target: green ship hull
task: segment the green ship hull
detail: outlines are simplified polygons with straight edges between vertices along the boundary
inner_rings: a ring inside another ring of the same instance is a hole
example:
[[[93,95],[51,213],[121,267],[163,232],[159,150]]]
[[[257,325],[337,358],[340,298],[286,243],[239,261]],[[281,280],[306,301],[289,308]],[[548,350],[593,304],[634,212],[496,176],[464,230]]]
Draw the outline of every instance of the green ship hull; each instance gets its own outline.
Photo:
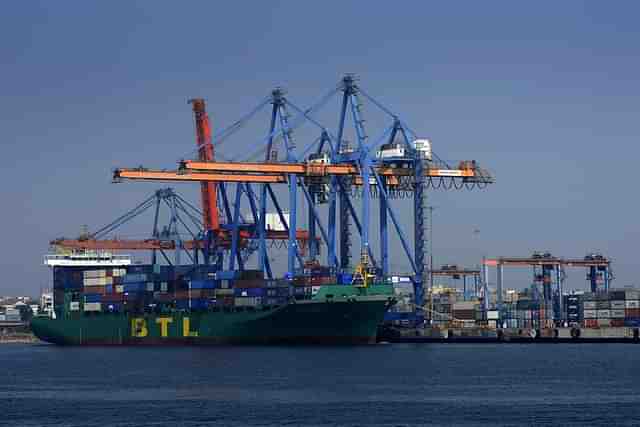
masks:
[[[347,286],[323,286],[315,297],[307,300],[292,301],[286,305],[257,307],[232,307],[203,311],[175,311],[157,314],[109,313],[76,313],[76,316],[66,315],[58,319],[35,317],[30,324],[34,333],[42,341],[63,345],[180,345],[241,344],[357,344],[375,343],[377,327],[382,321],[384,314],[393,301],[391,286],[374,286],[364,289]]]

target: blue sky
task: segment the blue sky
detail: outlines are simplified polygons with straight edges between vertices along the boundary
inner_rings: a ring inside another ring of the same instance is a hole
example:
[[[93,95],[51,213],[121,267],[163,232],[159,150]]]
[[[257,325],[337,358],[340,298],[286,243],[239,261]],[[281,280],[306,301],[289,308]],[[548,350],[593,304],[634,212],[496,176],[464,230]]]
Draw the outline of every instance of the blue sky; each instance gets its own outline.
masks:
[[[482,192],[433,192],[435,263],[476,264],[483,255],[527,255],[542,248],[560,256],[580,256],[596,248],[613,258],[618,285],[637,283],[636,243],[639,239],[635,176],[638,160],[638,101],[640,93],[639,4],[632,2],[428,2],[116,2],[14,2],[0,15],[0,134],[3,150],[0,168],[3,198],[0,294],[35,293],[51,279],[41,260],[51,238],[76,235],[84,223],[92,229],[109,222],[159,186],[147,183],[110,184],[111,169],[120,166],[170,167],[193,148],[193,125],[187,98],[205,96],[216,129],[240,117],[277,85],[285,86],[292,101],[307,106],[331,88],[346,71],[359,74],[362,87],[399,113],[419,133],[432,139],[435,151],[444,159],[475,159],[495,173],[498,183]],[[526,286],[530,271],[508,272],[511,286]],[[147,236],[151,219],[128,230],[128,236]],[[584,287],[582,270],[570,276],[570,287]],[[175,188],[197,202],[194,186],[180,185]],[[337,107],[325,116],[337,121]],[[247,140],[259,141],[258,134],[248,134]]]

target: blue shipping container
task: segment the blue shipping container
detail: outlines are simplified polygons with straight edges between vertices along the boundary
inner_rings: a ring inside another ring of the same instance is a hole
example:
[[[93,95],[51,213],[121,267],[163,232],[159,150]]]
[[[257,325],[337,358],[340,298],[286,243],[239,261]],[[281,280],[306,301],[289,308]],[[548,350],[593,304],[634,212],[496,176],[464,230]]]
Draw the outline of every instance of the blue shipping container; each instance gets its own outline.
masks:
[[[338,275],[337,280],[339,284],[348,285],[350,285],[352,283],[353,279],[353,274],[343,273]]]
[[[147,280],[147,275],[145,274],[126,274],[123,278],[122,282],[125,284],[130,283],[142,282],[146,282]]]
[[[102,295],[100,294],[84,294],[84,298],[86,303],[96,303],[101,302],[102,299]]]
[[[214,289],[216,284],[213,280],[192,280],[191,283],[191,289]]]
[[[186,310],[191,309],[196,310],[203,309],[207,309],[211,302],[207,299],[192,299],[190,300],[186,299],[181,300],[176,300],[176,308]]]
[[[220,271],[216,272],[216,279],[226,280],[233,279],[236,277],[236,272],[234,271]]]
[[[294,287],[294,295],[298,296],[303,295],[311,295],[312,291],[312,288],[310,287]]]
[[[386,321],[403,320],[414,320],[416,315],[412,312],[386,312],[384,316],[384,320]]]
[[[123,284],[124,292],[128,293],[132,293],[146,291],[146,283],[142,282],[143,283],[127,283]]]

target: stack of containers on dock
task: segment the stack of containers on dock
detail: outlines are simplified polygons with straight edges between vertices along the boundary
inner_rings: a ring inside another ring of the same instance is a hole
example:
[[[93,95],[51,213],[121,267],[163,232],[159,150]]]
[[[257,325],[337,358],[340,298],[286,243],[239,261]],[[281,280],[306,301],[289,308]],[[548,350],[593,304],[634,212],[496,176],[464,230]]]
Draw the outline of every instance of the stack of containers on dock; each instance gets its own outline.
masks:
[[[608,326],[615,327],[623,327],[625,322],[625,305],[626,307],[625,298],[626,298],[624,290],[614,290],[608,293],[609,301],[609,310],[610,320]]]
[[[582,311],[580,308],[580,295],[572,294],[563,297],[564,301],[563,307],[564,305],[566,312],[564,316],[570,326],[579,325],[582,320]]]
[[[413,318],[414,308],[414,300],[415,302],[413,285],[409,278],[394,276],[393,275],[392,280],[393,291],[396,302],[385,314],[384,321],[399,326],[404,324]],[[430,320],[430,312],[425,311],[425,318]]]
[[[397,301],[395,305],[391,309],[392,312],[404,313],[407,312],[413,312],[414,308],[414,293],[413,284],[410,282],[398,282],[393,282],[394,295]]]
[[[476,300],[472,300],[468,301],[458,301],[452,304],[452,317],[457,321],[462,321],[464,325],[470,324],[475,324],[476,320],[476,314],[479,309],[479,302]]]
[[[517,304],[518,298],[512,295],[507,302],[503,302],[503,307],[501,315],[501,322],[503,327],[511,328],[515,328],[519,327],[518,315],[518,311]]]
[[[22,318],[21,315],[20,310],[14,307],[6,307],[1,319],[0,320],[10,322],[20,322]]]
[[[640,327],[640,291],[634,289],[624,290],[625,294],[625,317],[624,322],[625,326],[634,327]]]
[[[439,327],[448,327],[453,318],[452,313],[452,306],[456,301],[456,294],[455,290],[446,289],[433,295],[433,303],[431,315],[432,315],[432,325]]]
[[[582,323],[583,327],[587,328],[608,327],[621,327],[625,326],[634,327],[640,326],[640,295],[638,290],[632,289],[624,289],[622,290],[612,290],[606,293],[585,293],[581,298],[583,318]]]
[[[538,315],[538,328],[551,328],[555,326],[554,317],[553,304],[541,302]]]
[[[519,328],[538,328],[540,324],[540,303],[528,297],[524,297],[519,299],[516,305],[517,307],[517,323]]]
[[[593,328],[598,326],[597,315],[597,308],[596,293],[586,293],[582,295],[583,321],[583,326],[586,328]]]
[[[597,293],[595,296],[596,309],[597,325],[599,327],[606,327],[610,326],[610,322],[611,316],[609,295],[606,293]]]

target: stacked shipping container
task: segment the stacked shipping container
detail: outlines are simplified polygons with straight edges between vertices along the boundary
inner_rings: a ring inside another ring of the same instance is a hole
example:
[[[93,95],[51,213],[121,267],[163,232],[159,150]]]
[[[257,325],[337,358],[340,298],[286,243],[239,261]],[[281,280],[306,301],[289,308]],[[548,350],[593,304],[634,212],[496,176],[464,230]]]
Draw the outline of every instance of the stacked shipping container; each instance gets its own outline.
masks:
[[[587,293],[582,296],[582,311],[583,317],[582,326],[587,328],[608,327],[619,327],[628,326],[635,327],[640,326],[640,296],[638,290],[630,289],[624,290],[613,290],[607,293]]]

